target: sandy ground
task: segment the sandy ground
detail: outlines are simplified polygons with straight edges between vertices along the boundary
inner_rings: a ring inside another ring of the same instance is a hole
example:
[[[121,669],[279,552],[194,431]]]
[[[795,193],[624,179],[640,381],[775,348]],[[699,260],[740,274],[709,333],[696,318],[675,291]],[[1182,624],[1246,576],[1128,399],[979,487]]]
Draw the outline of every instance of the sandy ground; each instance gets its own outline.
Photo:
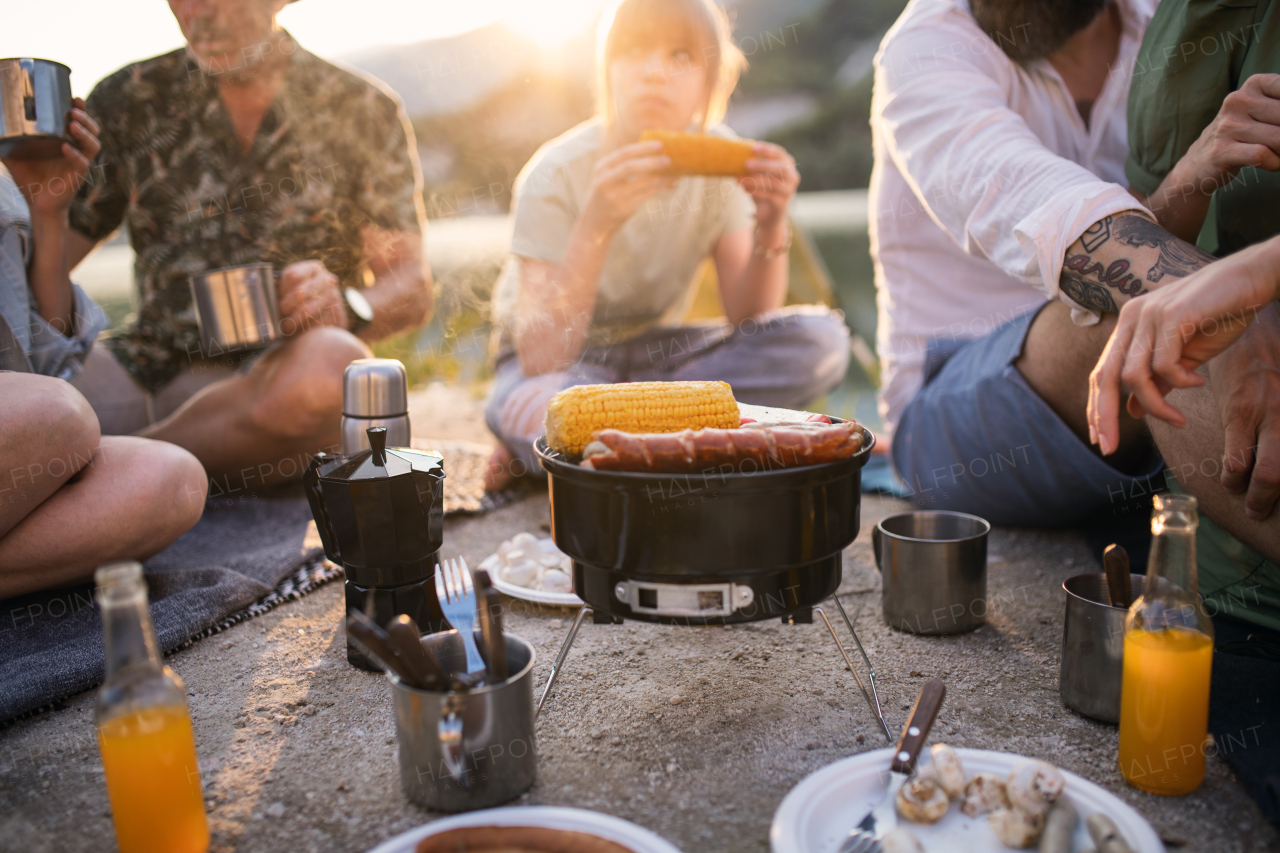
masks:
[[[767,851],[770,818],[789,788],[833,760],[883,745],[872,717],[821,626],[769,622],[726,628],[585,625],[554,695],[538,722],[539,780],[518,803],[567,805],[609,812],[649,828],[689,853]],[[340,584],[336,583],[170,657],[168,661],[187,685],[216,851],[362,851],[435,816],[408,804],[400,791],[389,684],[345,664]],[[1115,767],[1117,729],[1084,719],[1064,707],[1058,697],[1058,658],[1063,612],[1062,579],[1096,568],[1079,535],[995,529],[990,544],[991,623],[977,632],[954,638],[921,638],[891,630],[883,623],[868,533],[875,520],[904,506],[895,500],[864,498],[862,536],[847,550],[841,594],[877,669],[889,724],[897,732],[924,678],[941,676],[949,689],[933,740],[1042,757],[1108,787],[1150,820],[1172,849],[1218,852],[1280,850],[1280,836],[1264,822],[1221,759],[1211,759],[1206,783],[1191,796],[1168,800],[1127,787]],[[116,849],[93,726],[93,695],[89,692],[60,709],[0,731],[0,849],[18,851],[106,851]],[[545,492],[484,517],[446,521],[446,552],[464,555],[473,566],[514,532],[539,530],[550,518]],[[508,617],[509,629],[530,641],[539,653],[534,682],[540,686],[572,619],[570,610],[516,607]],[[418,397],[424,429],[430,417],[467,409],[470,398],[438,387]],[[472,411],[470,425],[452,438],[483,438]]]

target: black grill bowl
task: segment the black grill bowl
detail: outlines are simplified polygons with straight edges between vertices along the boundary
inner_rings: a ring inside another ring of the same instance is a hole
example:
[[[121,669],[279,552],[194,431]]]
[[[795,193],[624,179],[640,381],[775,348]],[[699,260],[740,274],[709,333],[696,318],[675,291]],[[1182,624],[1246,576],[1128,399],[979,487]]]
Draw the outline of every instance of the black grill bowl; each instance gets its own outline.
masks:
[[[832,463],[775,470],[712,469],[684,475],[608,472],[584,469],[546,446],[544,435],[534,445],[549,479],[553,540],[574,561],[574,591],[597,611],[623,618],[682,624],[716,624],[754,621],[803,612],[830,596],[840,584],[842,551],[859,533],[861,471],[876,440],[870,431],[862,427],[864,445],[855,456]],[[662,584],[734,584],[752,587],[755,601],[729,615],[706,618],[691,616],[668,617],[636,612],[614,593],[618,583],[628,581]]]

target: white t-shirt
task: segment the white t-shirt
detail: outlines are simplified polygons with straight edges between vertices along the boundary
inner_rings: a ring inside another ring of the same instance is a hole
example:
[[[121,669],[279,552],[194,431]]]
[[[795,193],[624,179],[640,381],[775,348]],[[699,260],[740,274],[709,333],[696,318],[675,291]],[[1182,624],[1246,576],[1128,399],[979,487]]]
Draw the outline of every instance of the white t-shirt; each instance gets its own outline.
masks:
[[[679,179],[675,188],[649,199],[614,235],[598,283],[598,293],[587,343],[594,345],[621,341],[654,327],[679,325],[686,317],[696,292],[698,266],[712,254],[720,236],[753,226],[755,204],[733,178],[690,176]],[[514,321],[522,258],[560,263],[589,190],[603,135],[601,121],[592,118],[543,145],[518,176],[514,190],[514,220],[511,252],[494,288],[493,319],[508,330]],[[707,132],[733,138],[733,132],[721,124]]]
[[[1127,210],[1146,210],[1127,192],[1124,165],[1127,153],[1126,106],[1135,57],[1158,0],[1120,0],[1123,29],[1119,55],[1086,126],[1063,80],[1046,59],[1019,66],[976,25],[966,0],[912,0],[885,38],[876,57],[871,119],[875,156],[869,199],[879,310],[877,343],[882,362],[881,414],[889,432],[920,387],[928,340],[944,337],[977,338],[1055,297],[1070,304],[1075,322],[1086,326],[1099,318],[1059,293],[1058,283],[1065,250],[1096,220]]]

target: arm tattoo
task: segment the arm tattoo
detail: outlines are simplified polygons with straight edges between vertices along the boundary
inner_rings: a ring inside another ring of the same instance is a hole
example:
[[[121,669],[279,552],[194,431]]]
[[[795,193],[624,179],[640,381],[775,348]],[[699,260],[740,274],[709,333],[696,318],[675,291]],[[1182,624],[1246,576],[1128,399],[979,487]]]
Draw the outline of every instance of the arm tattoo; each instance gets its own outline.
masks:
[[[1119,309],[1107,288],[1099,284],[1089,281],[1082,276],[1064,269],[1060,282],[1060,287],[1071,299],[1084,308],[1106,313],[1118,313]]]
[[[1113,217],[1109,215],[1090,226],[1080,238],[1086,252],[1093,252],[1107,242],[1111,235],[1111,225]]]
[[[1080,273],[1081,277],[1094,274],[1100,282],[1117,289],[1126,296],[1138,296],[1147,292],[1141,279],[1128,272],[1130,264],[1128,260],[1122,259],[1114,261],[1104,269],[1102,263],[1094,261],[1087,253],[1068,256],[1064,265],[1064,277],[1067,270]]]
[[[1068,255],[1064,263],[1059,281],[1062,292],[1086,309],[1113,313],[1119,311],[1109,287],[1130,299],[1148,293],[1147,283],[1157,284],[1166,276],[1177,278],[1184,277],[1214,261],[1213,256],[1179,239],[1144,217],[1134,214],[1119,214],[1105,217],[1089,227],[1079,240],[1086,252]],[[1142,260],[1115,256],[1126,253],[1122,246],[1140,250],[1157,249],[1157,259],[1144,276],[1129,271]],[[1109,263],[1094,259],[1094,253],[1110,242],[1112,247],[1106,253]]]
[[[1173,236],[1158,225],[1142,216],[1123,216],[1114,222],[1114,235],[1119,242],[1135,248],[1148,247],[1159,248],[1159,259],[1146,275],[1147,280],[1154,283],[1160,281],[1165,275],[1184,277],[1214,261],[1214,257],[1206,252]]]

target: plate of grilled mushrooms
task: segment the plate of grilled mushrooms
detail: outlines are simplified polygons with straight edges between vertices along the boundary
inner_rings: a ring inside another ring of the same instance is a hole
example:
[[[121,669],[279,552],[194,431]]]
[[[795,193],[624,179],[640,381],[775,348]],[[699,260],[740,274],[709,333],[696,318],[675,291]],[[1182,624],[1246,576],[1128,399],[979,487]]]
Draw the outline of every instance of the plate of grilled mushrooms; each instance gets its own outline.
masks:
[[[895,797],[897,827],[881,840],[883,853],[987,853],[1028,848],[1047,853],[1163,853],[1164,848],[1153,828],[1134,810],[1105,789],[1045,761],[994,751],[954,748],[936,743]],[[883,798],[892,749],[882,749],[849,757],[815,772],[790,791],[774,815],[770,836],[773,853],[838,853],[857,822]]]

